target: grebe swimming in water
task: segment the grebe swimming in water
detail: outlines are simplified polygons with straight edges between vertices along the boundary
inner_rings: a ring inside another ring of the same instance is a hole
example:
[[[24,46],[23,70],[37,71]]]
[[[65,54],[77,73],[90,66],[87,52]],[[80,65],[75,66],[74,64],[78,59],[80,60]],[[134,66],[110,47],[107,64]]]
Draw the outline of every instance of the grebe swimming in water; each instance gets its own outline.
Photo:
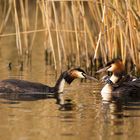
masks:
[[[56,83],[54,87],[51,87],[44,84],[32,82],[23,80],[13,79],[8,79],[0,81],[0,94],[11,93],[9,94],[13,93],[17,94],[21,93],[30,94],[36,94],[40,93],[49,94],[62,93],[64,89],[65,82],[69,84],[75,79],[78,78],[85,79],[83,78],[95,80],[97,81],[97,79],[93,77],[87,75],[82,69],[78,68],[73,68],[75,69],[71,69],[62,73]]]
[[[101,93],[103,100],[111,100],[113,96],[114,97],[128,97],[135,98],[139,97],[140,99],[140,79],[134,79],[130,76],[125,73],[125,69],[121,59],[115,59],[107,63],[105,67],[97,71],[96,73],[99,73],[104,71],[108,71],[112,72],[112,73],[111,77],[106,77],[106,83],[104,87],[102,88]]]

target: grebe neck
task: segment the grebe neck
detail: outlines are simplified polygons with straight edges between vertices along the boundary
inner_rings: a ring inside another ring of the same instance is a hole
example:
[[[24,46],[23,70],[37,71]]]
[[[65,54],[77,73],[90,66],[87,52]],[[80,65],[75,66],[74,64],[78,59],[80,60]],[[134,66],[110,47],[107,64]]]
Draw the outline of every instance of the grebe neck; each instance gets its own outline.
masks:
[[[122,78],[123,77],[127,75],[125,71],[120,71],[122,72],[114,72],[110,78],[110,79],[114,84],[120,81]]]
[[[60,93],[62,93],[64,91],[65,81],[64,77],[65,73],[66,72],[62,73],[56,83],[54,89],[55,87],[55,92]]]
[[[104,101],[108,101],[112,100],[112,96],[113,88],[111,84],[109,83],[107,83],[103,88],[101,91],[102,98]],[[110,79],[113,83],[114,84],[118,82],[120,78],[120,77],[114,74],[112,74],[112,77],[111,75]]]
[[[112,74],[112,77],[111,75],[110,79],[114,84],[117,83],[120,78],[121,77],[116,76],[118,75]]]

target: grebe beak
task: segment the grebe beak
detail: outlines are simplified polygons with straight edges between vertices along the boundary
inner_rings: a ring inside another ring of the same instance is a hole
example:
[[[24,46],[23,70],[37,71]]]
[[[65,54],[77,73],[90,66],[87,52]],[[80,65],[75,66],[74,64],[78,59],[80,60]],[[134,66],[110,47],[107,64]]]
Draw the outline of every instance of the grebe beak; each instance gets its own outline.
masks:
[[[97,81],[99,80],[95,78],[84,73],[83,74],[83,75],[85,78],[86,79]]]
[[[107,66],[97,71],[96,74],[107,71],[110,67],[111,66]]]

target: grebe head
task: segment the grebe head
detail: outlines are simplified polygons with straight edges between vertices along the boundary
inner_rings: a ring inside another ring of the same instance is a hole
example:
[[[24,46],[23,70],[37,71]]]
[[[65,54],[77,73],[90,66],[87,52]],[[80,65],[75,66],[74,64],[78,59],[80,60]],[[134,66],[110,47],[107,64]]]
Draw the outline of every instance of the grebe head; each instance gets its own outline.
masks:
[[[74,68],[72,69],[71,69],[65,72],[64,78],[67,83],[70,84],[73,80],[77,78],[84,79],[88,79],[96,81],[99,81],[97,79],[91,76],[87,75],[85,71],[80,68]]]
[[[56,83],[55,87],[55,91],[58,93],[62,93],[63,91],[65,82],[68,82],[66,83],[71,84],[73,80],[77,78],[84,79],[90,79],[96,81],[98,81],[96,78],[89,76],[85,73],[85,71],[79,68],[74,68],[63,72],[60,76]]]
[[[101,69],[96,72],[96,73],[100,73],[106,71],[112,72],[113,73],[110,77],[106,76],[103,78],[102,77],[103,81],[107,82],[106,83],[104,87],[103,87],[101,91],[102,99],[108,101],[110,101],[112,98],[112,93],[114,89],[112,85],[113,84],[117,83],[118,81],[122,76],[125,72],[124,71],[124,66],[121,59],[113,59],[113,60],[107,63],[104,68]]]
[[[96,73],[100,73],[106,71],[112,72],[115,73],[120,73],[124,71],[124,66],[121,59],[117,58],[118,59],[114,59],[106,64],[105,67],[97,71]]]

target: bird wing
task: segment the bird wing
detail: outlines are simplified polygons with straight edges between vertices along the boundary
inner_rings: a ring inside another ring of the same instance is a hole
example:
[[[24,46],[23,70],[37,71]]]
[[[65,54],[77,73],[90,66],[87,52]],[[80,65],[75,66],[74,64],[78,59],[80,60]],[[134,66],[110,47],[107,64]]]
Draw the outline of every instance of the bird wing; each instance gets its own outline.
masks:
[[[23,80],[13,79],[6,79],[8,80],[4,80],[0,82],[0,92],[10,92],[8,93],[14,92],[19,93],[34,92],[46,92],[48,91],[50,87],[47,86],[43,84],[39,83],[31,82]]]

